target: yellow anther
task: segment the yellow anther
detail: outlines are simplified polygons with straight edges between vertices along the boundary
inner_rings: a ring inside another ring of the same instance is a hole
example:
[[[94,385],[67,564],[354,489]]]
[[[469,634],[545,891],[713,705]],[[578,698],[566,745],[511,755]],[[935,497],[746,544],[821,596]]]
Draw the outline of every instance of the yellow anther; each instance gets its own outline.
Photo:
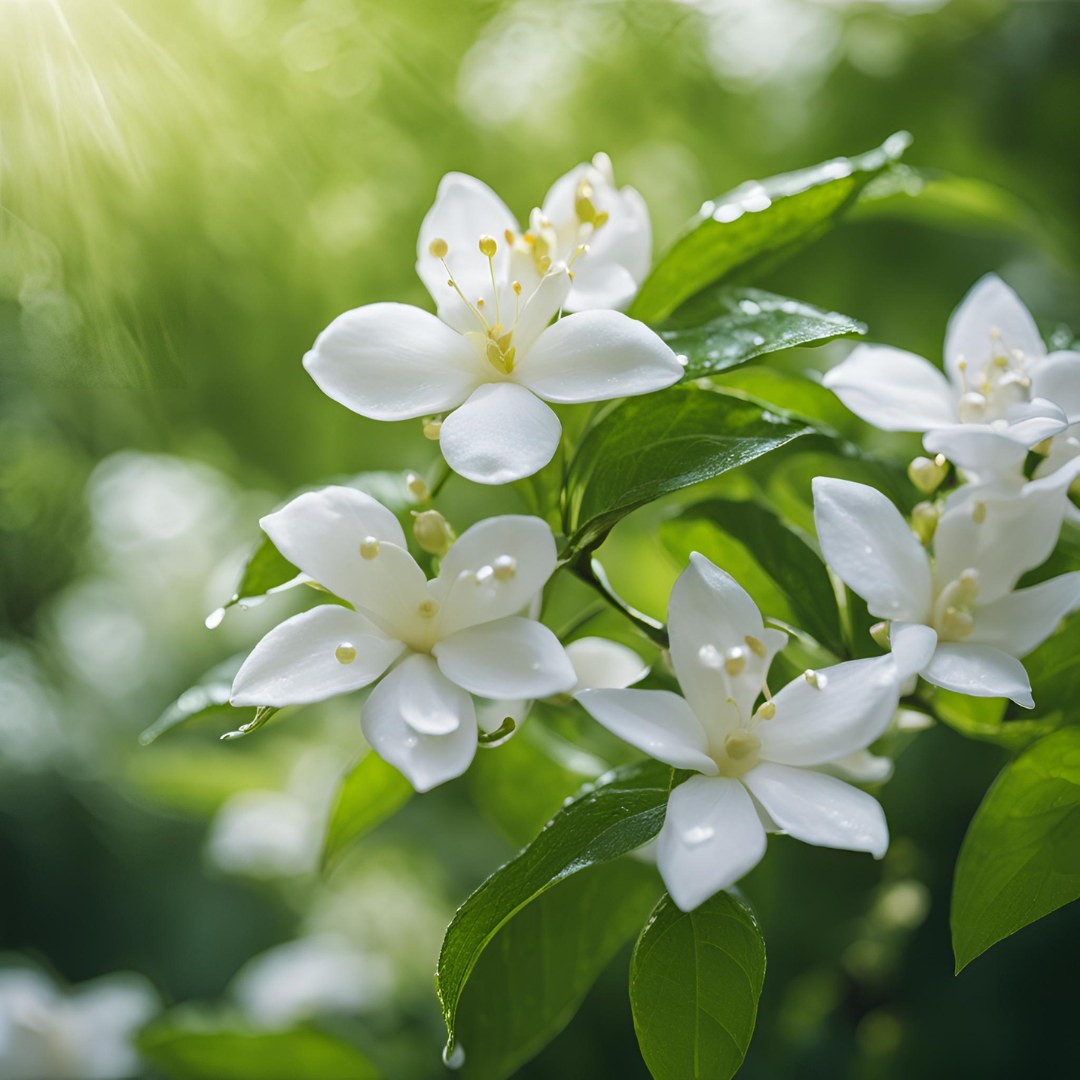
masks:
[[[911,520],[912,529],[924,545],[928,545],[932,539],[936,530],[939,514],[935,505],[926,501],[916,504],[912,511]]]
[[[429,253],[433,256],[439,259],[443,259],[448,255],[449,249],[447,242],[441,238],[434,238],[429,244]]]
[[[807,669],[804,673],[804,677],[808,684],[814,688],[820,690],[824,689],[827,684],[827,677],[823,674],[812,669]]]
[[[747,645],[754,654],[760,658],[764,658],[767,653],[766,647],[762,641],[756,637],[748,634],[744,639]]]
[[[381,545],[379,540],[373,536],[367,536],[361,542],[359,546],[359,551],[362,557],[367,560],[372,560],[378,555]]]
[[[481,308],[485,305],[485,301],[483,297],[479,297],[476,302],[477,308]]]
[[[1031,448],[1032,452],[1044,457],[1050,455],[1053,440],[1052,436],[1039,442]]]
[[[438,441],[441,434],[442,419],[438,418],[431,418],[424,421],[423,426],[423,433],[424,437],[432,441]]]
[[[504,237],[508,245],[512,246],[514,243],[514,233],[509,229],[504,230]]]
[[[947,462],[943,459],[940,465],[936,459],[919,456],[912,460],[908,467],[908,477],[917,489],[925,494],[929,494],[936,490],[944,479],[947,472]]]
[[[597,211],[590,198],[578,196],[575,200],[575,211],[576,215],[581,222],[586,224],[591,223],[597,218]]]
[[[456,534],[444,516],[436,510],[429,510],[418,513],[414,512],[413,521],[413,530],[417,543],[423,551],[441,557],[445,555],[456,539]]]
[[[439,605],[434,599],[429,599],[424,601],[419,605],[418,610],[419,614],[424,618],[431,618],[439,611]]]
[[[969,612],[950,606],[946,610],[941,623],[940,636],[946,640],[956,641],[964,639],[970,635],[974,627],[974,619]]]
[[[430,492],[427,484],[424,479],[414,472],[407,472],[405,478],[408,491],[415,500],[422,502],[427,500],[430,496]]]
[[[987,512],[985,503],[981,501],[976,501],[972,510],[972,519],[977,524],[981,524],[985,521]]]
[[[770,720],[775,716],[776,708],[775,702],[768,700],[762,704],[757,711],[757,715],[766,720]]]
[[[874,641],[882,648],[887,651],[891,649],[891,643],[889,629],[889,622],[885,621],[881,621],[873,625],[870,629],[870,634]]]
[[[497,244],[494,237],[485,234],[480,237],[479,242],[479,249],[484,256],[490,259],[494,256],[497,250]]]
[[[934,464],[939,468],[945,468],[947,464],[947,460],[944,454],[939,453],[934,456]]]
[[[761,739],[751,731],[737,730],[728,734],[724,744],[727,755],[734,760],[742,760],[758,752],[761,748]]]
[[[516,575],[517,565],[517,561],[514,557],[507,555],[501,555],[495,559],[493,565],[494,575],[498,580],[505,581],[513,579]]]
[[[600,211],[593,220],[593,227],[594,231],[600,229],[609,219],[609,213],[606,211]]]
[[[341,643],[335,650],[335,656],[338,662],[344,665],[349,665],[353,663],[357,656],[357,649],[350,643]]]
[[[740,647],[733,647],[725,652],[724,667],[728,675],[732,676],[736,676],[745,670],[747,661],[745,650]]]
[[[513,290],[518,297],[520,297],[522,293],[522,287],[519,281],[513,281],[512,286]]]
[[[960,602],[967,607],[976,600],[980,590],[979,572],[973,568],[968,568],[963,571],[957,580],[958,584],[957,596]]]

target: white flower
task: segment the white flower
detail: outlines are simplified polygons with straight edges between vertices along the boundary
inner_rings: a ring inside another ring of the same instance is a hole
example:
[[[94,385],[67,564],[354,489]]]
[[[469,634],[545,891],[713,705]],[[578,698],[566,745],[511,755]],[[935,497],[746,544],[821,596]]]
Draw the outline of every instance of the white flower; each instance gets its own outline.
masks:
[[[941,453],[961,467],[980,475],[1011,469],[1023,463],[1027,449],[1063,431],[1068,423],[1080,421],[1080,352],[1047,352],[1032,317],[1017,295],[994,274],[981,278],[958,307],[947,326],[944,355],[946,375],[924,358],[887,346],[859,345],[845,361],[825,374],[824,382],[853,413],[882,430],[927,432],[923,444],[931,453]]]
[[[131,973],[118,973],[81,984],[69,992],[61,989],[41,971],[25,967],[0,970],[0,1076],[29,1080],[118,1080],[142,1073],[134,1042],[135,1035],[161,1008],[157,993],[144,977]]]
[[[300,496],[259,523],[281,553],[303,572],[357,609],[327,604],[288,619],[264,637],[241,667],[232,686],[233,705],[282,705],[310,703],[367,686],[387,674],[366,700],[360,717],[365,737],[377,754],[402,771],[419,792],[464,773],[478,745],[476,714],[471,694],[489,698],[533,698],[570,690],[576,680],[574,669],[554,634],[540,623],[517,616],[545,584],[556,566],[555,542],[549,526],[538,517],[506,516],[487,519],[466,530],[441,561],[439,576],[430,582],[407,550],[405,536],[394,514],[370,497],[350,488],[332,487]]]
[[[422,224],[417,269],[436,304],[439,317],[407,304],[377,303],[343,313],[322,332],[303,364],[325,394],[361,415],[384,421],[450,414],[425,430],[438,439],[447,462],[461,475],[481,483],[501,484],[533,474],[551,460],[560,440],[561,424],[549,405],[598,401],[653,392],[677,382],[684,371],[670,348],[645,325],[614,310],[584,310],[551,323],[583,282],[579,307],[594,307],[604,296],[604,281],[621,278],[615,255],[622,250],[614,209],[586,250],[562,251],[564,226],[550,225],[552,254],[533,258],[544,238],[529,231],[522,240],[512,214],[485,184],[459,173],[443,178],[435,204]],[[614,255],[586,269],[609,228]],[[565,177],[552,190],[553,206],[566,203]]]
[[[666,691],[588,690],[577,696],[586,709],[610,731],[662,762],[699,773],[672,791],[657,848],[658,866],[674,903],[687,912],[747,873],[764,855],[767,831],[781,831],[811,844],[885,854],[889,834],[880,804],[870,796],[821,770],[862,750],[883,733],[897,707],[902,683],[928,659],[936,639],[923,627],[894,627],[892,654],[849,662],[800,676],[755,710],[773,656],[787,642],[787,634],[765,627],[753,599],[727,574],[696,552],[673,588],[669,604],[671,658],[685,698]]]
[[[933,685],[973,696],[1008,697],[1025,708],[1033,708],[1029,679],[1020,660],[1053,633],[1061,619],[1080,604],[1080,572],[1069,573],[1032,587],[1014,591],[1021,574],[1045,561],[1055,546],[1065,511],[1068,474],[1027,483],[1019,493],[974,499],[967,484],[951,495],[934,535],[935,560],[931,559],[894,505],[877,489],[848,481],[818,477],[813,481],[814,513],[820,546],[827,562],[878,618],[933,628],[939,641],[931,659],[918,673]]]

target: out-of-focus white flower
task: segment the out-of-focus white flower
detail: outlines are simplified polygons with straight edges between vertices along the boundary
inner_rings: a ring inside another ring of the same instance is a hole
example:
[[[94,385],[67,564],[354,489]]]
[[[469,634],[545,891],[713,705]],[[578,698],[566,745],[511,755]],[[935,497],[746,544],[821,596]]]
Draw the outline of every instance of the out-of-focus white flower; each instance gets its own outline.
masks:
[[[342,314],[321,333],[303,364],[324,393],[361,415],[383,421],[449,414],[428,426],[454,471],[480,483],[501,484],[533,474],[550,461],[559,443],[562,425],[548,404],[592,402],[652,392],[677,382],[683,370],[671,349],[648,326],[608,308],[628,303],[648,268],[651,236],[643,203],[633,189],[615,189],[607,157],[599,154],[592,165],[579,166],[556,183],[524,233],[503,201],[481,181],[457,172],[444,177],[420,231],[417,270],[436,303],[438,318],[420,308],[394,303],[371,304]],[[564,308],[578,313],[551,322]]]
[[[232,704],[281,706],[319,701],[369,685],[385,675],[367,699],[360,716],[365,737],[378,754],[402,771],[419,792],[464,773],[474,755],[477,744],[477,717],[471,694],[493,699],[534,698],[571,690],[576,680],[573,667],[554,634],[540,623],[517,615],[543,587],[556,566],[555,542],[549,525],[536,517],[506,516],[488,519],[467,530],[441,559],[439,576],[430,582],[407,550],[405,536],[395,515],[370,497],[351,488],[332,487],[303,495],[259,522],[281,553],[314,580],[354,605],[355,611],[331,603],[288,619],[263,638],[238,672],[232,688]]]
[[[665,691],[589,690],[577,694],[584,707],[610,731],[662,762],[698,773],[672,791],[656,849],[658,866],[671,897],[682,910],[691,910],[747,873],[765,854],[767,831],[782,831],[811,844],[870,852],[880,859],[888,846],[888,829],[880,805],[869,795],[824,772],[822,767],[847,760],[881,735],[895,712],[903,683],[927,661],[936,637],[925,627],[894,627],[892,653],[804,673],[755,709],[773,656],[787,642],[787,634],[765,627],[754,601],[732,578],[696,552],[672,590],[668,613],[672,662],[685,697]]]
[[[0,968],[0,1076],[14,1080],[116,1080],[133,1076],[141,1070],[133,1043],[136,1033],[160,1010],[160,999],[151,984],[139,974],[122,973],[106,976],[64,991],[40,970],[23,967]]]
[[[892,502],[871,486],[822,477],[813,481],[814,513],[820,546],[828,564],[853,591],[865,599],[872,616],[932,628],[938,644],[918,674],[934,685],[972,696],[1008,697],[1025,708],[1033,708],[1029,678],[1020,660],[1053,633],[1062,618],[1080,605],[1080,572],[1068,573],[1029,588],[1014,590],[1021,574],[1045,561],[1055,546],[1065,511],[1067,481],[1052,477],[1027,484],[1018,497],[971,499],[963,486],[939,520],[934,537],[934,563]]]
[[[317,863],[323,822],[306,802],[288,793],[268,790],[250,790],[231,795],[222,805],[212,823],[206,842],[207,857],[219,869],[227,873],[266,879],[299,876],[313,872]]]
[[[924,358],[887,346],[859,345],[845,361],[825,374],[824,383],[858,416],[882,430],[926,432],[923,445],[932,453],[940,453],[979,478],[1020,468],[1028,449],[1064,431],[1068,423],[1080,421],[1080,352],[1057,352],[1048,354],[1033,320],[1018,296],[993,273],[979,280],[950,318],[945,341],[945,374]]]
[[[237,974],[231,986],[231,995],[254,1024],[271,1029],[282,1029],[325,1013],[358,1013],[383,1004],[393,989],[393,979],[389,960],[384,956],[363,954],[342,936],[327,934],[306,937],[275,947],[249,960]]]

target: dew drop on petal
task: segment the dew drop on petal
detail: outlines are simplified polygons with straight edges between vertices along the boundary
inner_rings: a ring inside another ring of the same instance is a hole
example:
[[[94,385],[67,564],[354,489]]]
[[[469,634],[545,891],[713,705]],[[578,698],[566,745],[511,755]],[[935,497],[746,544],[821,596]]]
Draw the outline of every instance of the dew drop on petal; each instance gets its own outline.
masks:
[[[689,846],[698,846],[712,839],[715,834],[715,830],[712,826],[704,825],[699,825],[688,829],[683,835],[682,840]]]

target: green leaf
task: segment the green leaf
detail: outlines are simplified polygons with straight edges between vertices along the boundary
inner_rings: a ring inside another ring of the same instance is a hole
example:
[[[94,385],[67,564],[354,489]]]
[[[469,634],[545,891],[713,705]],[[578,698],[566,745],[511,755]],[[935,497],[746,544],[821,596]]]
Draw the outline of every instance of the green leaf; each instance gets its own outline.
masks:
[[[1080,896],[1080,727],[1065,727],[1030,747],[1000,773],[976,812],[964,840],[956,867],[951,908],[952,939],[957,972],[999,941]]]
[[[336,795],[328,820],[322,855],[323,871],[330,869],[340,858],[346,850],[378,825],[398,811],[412,796],[413,788],[401,773],[372,751],[368,751],[343,779]]]
[[[785,372],[766,366],[754,365],[725,373],[717,377],[714,385],[725,392],[768,408],[781,409],[822,429],[832,429],[849,437],[867,426],[845,408],[832,391],[806,377]]]
[[[865,185],[886,170],[910,144],[910,136],[905,131],[891,136],[880,148],[852,158],[838,158],[812,167],[758,181],[749,181],[704,206],[685,231],[666,252],[643,285],[629,311],[633,317],[652,323],[662,320],[688,298],[739,270],[745,278],[752,265],[754,272],[789,257],[827,231],[854,202]]]
[[[706,1080],[727,1080],[740,1069],[752,1037],[766,966],[765,947],[754,915],[746,902],[731,893],[721,892],[690,913],[683,913],[665,894],[643,930],[631,961],[630,998],[640,1050],[655,1080],[685,1080],[690,1077]]]
[[[813,428],[711,388],[680,385],[657,394],[627,399],[604,411],[585,433],[569,466],[564,496],[565,531],[570,538],[565,554],[589,550],[598,545],[622,517],[654,499],[716,476],[755,459],[803,435],[814,433]]]
[[[299,1027],[286,1031],[258,1031],[238,1024],[229,1024],[191,1016],[176,1020],[165,1019],[152,1024],[141,1033],[137,1042],[139,1051],[156,1070],[172,1080],[375,1080],[379,1075],[373,1065],[351,1044],[311,1027]]]
[[[1061,724],[1060,716],[1041,719],[1004,719],[1008,702],[1001,698],[981,698],[968,696],[938,688],[930,688],[930,699],[933,710],[941,721],[965,737],[987,742],[1011,750],[1020,750],[1057,729]]]
[[[807,538],[786,525],[773,513],[754,503],[709,499],[686,508],[662,526],[663,540],[680,562],[688,560],[690,553],[678,539],[686,523],[705,521],[737,540],[764,571],[783,597],[794,618],[795,625],[808,633],[838,656],[843,656],[845,651],[835,591],[824,563]],[[766,609],[766,614],[783,619],[784,613]]]
[[[477,962],[461,1000],[457,1020],[458,1045],[465,1051],[465,1062],[460,1074],[466,1080],[503,1080],[542,1049],[573,1017],[590,987],[617,951],[637,933],[656,901],[661,888],[654,869],[632,859],[620,859],[577,874],[541,895],[502,927]]]
[[[1060,710],[1075,717],[1076,706],[1080,699],[1080,666],[1077,662],[1077,656],[1080,651],[1080,618],[1071,618],[1063,629],[1049,638],[1023,661],[1030,678],[1035,705],[1039,715]]]
[[[844,336],[866,334],[866,325],[845,315],[825,311],[814,306],[757,289],[719,286],[687,302],[671,318],[654,328],[674,351],[687,357],[686,378],[705,376],[738,366],[753,358],[792,347],[820,343]]]
[[[606,862],[641,846],[658,834],[663,824],[668,796],[677,774],[669,767],[649,759],[613,771],[595,785],[587,785],[577,797],[557,813],[528,847],[487,879],[460,907],[445,934],[435,979],[452,1050],[457,1037],[456,1018],[460,998],[474,967],[495,935],[515,914],[551,887],[594,864]]]
[[[140,745],[149,745],[164,733],[189,720],[203,718],[222,710],[231,710],[229,703],[232,681],[247,655],[245,652],[233,656],[205,673],[194,686],[183,692],[176,701],[169,705],[159,718],[139,735]]]

